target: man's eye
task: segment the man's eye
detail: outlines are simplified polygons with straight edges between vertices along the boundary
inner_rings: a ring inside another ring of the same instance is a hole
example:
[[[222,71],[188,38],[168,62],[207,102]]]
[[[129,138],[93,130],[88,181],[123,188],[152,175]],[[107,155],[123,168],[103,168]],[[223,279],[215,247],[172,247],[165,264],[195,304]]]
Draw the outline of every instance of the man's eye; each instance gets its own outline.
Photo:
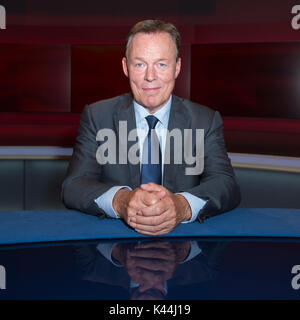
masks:
[[[163,63],[160,63],[158,64],[160,68],[165,68],[167,65]]]
[[[136,66],[137,67],[139,68],[143,66],[143,64],[141,63],[137,63]]]

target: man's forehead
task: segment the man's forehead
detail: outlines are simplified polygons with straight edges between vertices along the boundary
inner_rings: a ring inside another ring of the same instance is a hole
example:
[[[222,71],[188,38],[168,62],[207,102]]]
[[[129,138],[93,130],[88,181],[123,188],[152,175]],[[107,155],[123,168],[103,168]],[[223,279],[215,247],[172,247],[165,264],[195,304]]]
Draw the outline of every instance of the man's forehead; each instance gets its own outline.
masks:
[[[162,52],[164,51],[170,54],[175,53],[176,55],[176,46],[170,34],[166,32],[150,33],[143,33],[141,32],[134,35],[130,44],[129,49],[130,53],[134,53],[134,58],[139,57],[139,52],[153,49],[153,51],[158,51]],[[166,59],[169,57],[167,56],[164,58]]]
[[[142,42],[147,42],[151,41],[152,42],[163,41],[167,41],[169,40],[175,44],[170,34],[166,32],[162,31],[163,32],[158,32],[148,33],[140,32],[134,35],[132,39],[131,43]]]

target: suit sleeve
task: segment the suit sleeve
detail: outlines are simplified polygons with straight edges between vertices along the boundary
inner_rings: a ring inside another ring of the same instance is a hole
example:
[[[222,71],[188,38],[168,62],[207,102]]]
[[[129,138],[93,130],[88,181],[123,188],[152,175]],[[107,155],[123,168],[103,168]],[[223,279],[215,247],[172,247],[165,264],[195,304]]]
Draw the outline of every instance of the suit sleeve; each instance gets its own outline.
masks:
[[[223,128],[221,116],[218,112],[215,112],[208,130],[207,131],[204,138],[204,168],[200,178],[200,182],[199,185],[184,191],[188,192],[202,199],[207,201],[204,207],[199,211],[197,219],[201,222],[206,218],[234,209],[240,202],[240,189],[236,182],[234,172],[229,158],[227,152],[223,135]]]
[[[94,200],[113,186],[112,184],[101,182],[101,165],[98,164],[96,160],[96,153],[98,146],[96,139],[97,131],[93,122],[89,106],[86,106],[82,113],[72,157],[69,166],[66,177],[62,186],[62,199],[64,204],[67,208],[74,209],[102,217],[104,215],[104,211],[100,209]]]

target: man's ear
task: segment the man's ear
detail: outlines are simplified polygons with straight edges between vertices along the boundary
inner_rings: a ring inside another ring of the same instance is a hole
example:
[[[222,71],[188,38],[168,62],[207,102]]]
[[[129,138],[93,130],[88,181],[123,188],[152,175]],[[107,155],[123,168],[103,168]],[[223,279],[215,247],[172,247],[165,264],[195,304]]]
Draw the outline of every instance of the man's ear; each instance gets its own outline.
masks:
[[[122,65],[124,74],[128,77],[128,72],[127,61],[126,57],[123,57],[122,60]]]
[[[176,63],[175,75],[175,79],[177,78],[180,72],[181,68],[181,58],[179,57]]]

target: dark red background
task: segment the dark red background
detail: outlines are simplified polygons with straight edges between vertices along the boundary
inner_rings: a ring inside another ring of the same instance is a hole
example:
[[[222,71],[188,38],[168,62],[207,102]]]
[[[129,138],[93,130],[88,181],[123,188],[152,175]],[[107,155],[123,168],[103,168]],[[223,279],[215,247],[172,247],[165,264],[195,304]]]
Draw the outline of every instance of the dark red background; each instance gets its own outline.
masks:
[[[129,88],[127,80],[121,69],[121,63],[126,35],[132,25],[139,20],[149,18],[160,18],[175,23],[181,32],[183,45],[181,51],[183,69],[175,87],[175,94],[209,106],[220,111],[224,119],[224,128],[228,151],[234,152],[257,153],[300,156],[300,49],[300,32],[291,28],[291,10],[296,1],[282,0],[251,1],[224,0],[200,1],[180,0],[154,1],[143,3],[136,1],[127,2],[116,0],[104,3],[97,0],[76,1],[64,0],[43,1],[33,0],[0,1],[7,11],[7,30],[0,30],[0,145],[46,145],[73,146],[81,110],[89,103],[127,92]]]

